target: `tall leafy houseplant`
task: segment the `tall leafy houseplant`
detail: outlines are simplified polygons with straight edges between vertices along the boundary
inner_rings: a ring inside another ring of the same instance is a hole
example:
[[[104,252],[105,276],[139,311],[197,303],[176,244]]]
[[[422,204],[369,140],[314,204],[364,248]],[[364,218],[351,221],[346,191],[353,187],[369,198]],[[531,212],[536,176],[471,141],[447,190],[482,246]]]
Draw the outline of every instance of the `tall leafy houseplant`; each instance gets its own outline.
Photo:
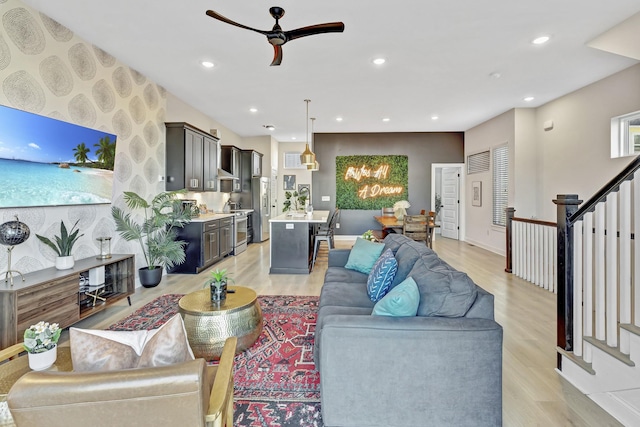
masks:
[[[149,287],[155,286],[160,282],[162,275],[162,267],[169,268],[182,263],[186,260],[185,251],[186,242],[177,239],[177,228],[182,228],[191,221],[191,211],[182,208],[181,200],[177,198],[177,194],[183,194],[184,190],[159,193],[149,202],[134,192],[124,192],[124,200],[130,211],[143,210],[143,216],[132,216],[132,212],[126,213],[118,207],[112,206],[112,215],[116,224],[116,229],[126,241],[136,241],[140,244],[147,266],[139,269],[142,286]],[[154,276],[147,280],[148,275]]]
[[[78,219],[74,224],[70,231],[68,231],[63,221],[60,222],[60,236],[54,236],[55,243],[50,239],[44,236],[36,234],[36,237],[45,244],[55,251],[58,256],[56,260],[56,268],[61,270],[71,268],[74,266],[74,261],[71,252],[74,245],[78,239],[85,234],[79,234],[80,230],[76,228],[79,221]]]

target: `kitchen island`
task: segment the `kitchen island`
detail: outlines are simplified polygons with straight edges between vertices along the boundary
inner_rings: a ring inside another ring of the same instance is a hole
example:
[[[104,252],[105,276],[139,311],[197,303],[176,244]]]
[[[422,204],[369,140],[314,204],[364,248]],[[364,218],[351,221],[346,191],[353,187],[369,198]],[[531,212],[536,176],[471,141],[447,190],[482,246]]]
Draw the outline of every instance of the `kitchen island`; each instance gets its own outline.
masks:
[[[315,227],[327,223],[330,212],[325,210],[314,211],[311,215],[295,213],[289,213],[281,215],[270,220],[270,274],[309,274],[311,270],[311,261],[313,250],[313,234]]]

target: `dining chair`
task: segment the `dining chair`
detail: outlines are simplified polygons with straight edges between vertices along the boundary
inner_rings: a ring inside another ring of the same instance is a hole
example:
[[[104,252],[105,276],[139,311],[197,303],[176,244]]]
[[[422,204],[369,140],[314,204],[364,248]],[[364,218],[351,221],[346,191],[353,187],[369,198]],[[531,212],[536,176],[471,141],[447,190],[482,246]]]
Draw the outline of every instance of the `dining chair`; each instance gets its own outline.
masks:
[[[408,237],[414,240],[419,241],[424,241],[428,246],[428,219],[426,215],[408,215],[404,217],[403,226],[403,234]]]
[[[434,237],[435,229],[436,211],[429,211],[426,217],[427,217],[427,239],[426,243],[429,248],[432,248],[433,241]]]
[[[340,214],[340,209],[336,208],[333,213],[327,225],[321,225],[314,235],[314,248],[312,260],[312,271],[314,267],[316,260],[319,247],[322,241],[326,241],[328,246],[329,250],[335,247],[334,238],[335,227],[339,218]]]

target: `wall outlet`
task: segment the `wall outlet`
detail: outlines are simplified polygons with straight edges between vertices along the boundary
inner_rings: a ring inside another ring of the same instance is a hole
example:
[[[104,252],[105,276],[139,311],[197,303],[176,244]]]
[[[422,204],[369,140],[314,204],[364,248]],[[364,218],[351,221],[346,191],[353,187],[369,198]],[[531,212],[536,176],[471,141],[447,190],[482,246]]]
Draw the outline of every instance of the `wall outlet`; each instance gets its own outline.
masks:
[[[165,178],[163,177],[165,176],[159,175],[158,177],[158,181],[161,182],[163,182]]]
[[[340,223],[336,223],[336,228],[339,229],[340,227]]]
[[[326,202],[330,201],[330,196],[322,196],[321,200],[324,202]]]

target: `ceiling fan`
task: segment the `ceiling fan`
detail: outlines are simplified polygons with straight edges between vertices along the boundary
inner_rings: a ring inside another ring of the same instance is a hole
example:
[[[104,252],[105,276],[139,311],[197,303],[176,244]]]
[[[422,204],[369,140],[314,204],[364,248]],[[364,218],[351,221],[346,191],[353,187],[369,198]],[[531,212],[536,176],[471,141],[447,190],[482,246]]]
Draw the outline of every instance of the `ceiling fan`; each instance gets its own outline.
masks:
[[[282,45],[291,40],[307,36],[324,33],[337,32],[344,32],[344,24],[341,22],[336,22],[320,24],[304,27],[288,31],[283,31],[279,25],[279,21],[283,16],[285,12],[283,8],[279,7],[270,7],[269,12],[276,21],[271,31],[260,30],[243,25],[233,21],[211,10],[207,10],[206,14],[213,18],[232,25],[242,28],[257,32],[266,36],[268,41],[274,48],[274,57],[271,66],[276,66],[281,64],[282,58]]]

